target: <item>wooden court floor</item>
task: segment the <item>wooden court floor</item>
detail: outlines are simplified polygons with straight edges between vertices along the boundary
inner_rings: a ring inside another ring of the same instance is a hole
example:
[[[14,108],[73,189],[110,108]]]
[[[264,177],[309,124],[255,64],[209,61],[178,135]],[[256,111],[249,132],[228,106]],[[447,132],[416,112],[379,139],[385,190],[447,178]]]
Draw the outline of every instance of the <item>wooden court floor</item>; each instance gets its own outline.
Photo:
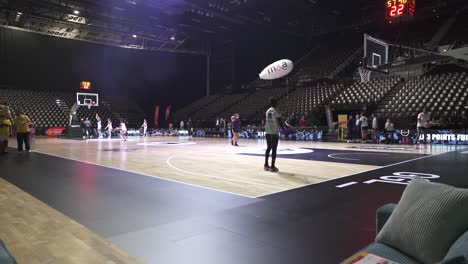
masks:
[[[265,140],[239,140],[240,147],[231,146],[228,139],[198,138],[189,140],[175,137],[130,137],[128,141],[124,142],[116,138],[108,139],[75,140],[52,138],[35,138],[33,144],[33,151],[83,162],[100,165],[165,179],[250,197],[258,197],[363,172],[380,168],[381,166],[361,164],[342,163],[339,158],[329,161],[313,160],[314,151],[320,150],[350,151],[352,146],[354,151],[369,151],[369,149],[359,149],[363,146],[367,148],[375,145],[367,144],[280,141],[279,154],[285,154],[277,159],[276,166],[281,170],[277,173],[268,172],[263,170],[264,160],[263,156],[266,146]],[[424,149],[414,149],[408,146],[390,150],[380,149],[375,151],[387,153],[437,154],[452,150],[451,146],[434,145]],[[287,154],[294,155],[307,155],[312,158],[303,159],[299,158],[293,159],[288,158]]]
[[[0,237],[8,247],[15,257],[18,263],[39,264],[48,263],[55,264],[68,263],[72,264],[93,263],[142,263],[141,261],[131,256],[127,253],[75,221],[66,216],[1,178],[0,179],[0,228]]]

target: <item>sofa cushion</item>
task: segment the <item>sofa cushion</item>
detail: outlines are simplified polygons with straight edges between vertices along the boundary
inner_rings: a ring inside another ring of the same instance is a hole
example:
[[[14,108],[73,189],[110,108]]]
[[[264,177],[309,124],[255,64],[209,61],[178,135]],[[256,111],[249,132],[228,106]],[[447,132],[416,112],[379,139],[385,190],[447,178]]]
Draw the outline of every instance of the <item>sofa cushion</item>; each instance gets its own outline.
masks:
[[[468,230],[461,236],[460,236],[450,248],[442,263],[445,264],[449,262],[449,260],[463,258],[466,264],[467,262],[468,264]],[[459,262],[462,263],[464,262]]]
[[[374,243],[369,245],[369,246],[362,250],[363,251],[379,256],[397,263],[402,264],[420,264],[420,263],[399,251],[391,247],[381,243]]]
[[[452,245],[468,228],[468,189],[463,189],[436,183],[431,183],[419,178],[415,178],[410,183],[405,190],[397,206],[387,222],[377,236],[376,241],[390,246],[410,256],[416,260],[423,263],[435,263],[442,261]]]

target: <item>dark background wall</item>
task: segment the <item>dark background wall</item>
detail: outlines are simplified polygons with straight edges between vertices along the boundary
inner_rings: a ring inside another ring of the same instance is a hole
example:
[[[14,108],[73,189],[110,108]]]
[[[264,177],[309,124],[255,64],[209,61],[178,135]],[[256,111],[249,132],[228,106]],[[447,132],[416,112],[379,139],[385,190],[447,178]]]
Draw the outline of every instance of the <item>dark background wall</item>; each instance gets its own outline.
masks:
[[[80,81],[91,81],[93,86],[100,94],[129,96],[149,113],[153,111],[155,104],[165,105],[172,104],[175,110],[205,95],[206,91],[206,56],[162,52],[152,52],[114,47],[91,43],[48,36],[4,28],[0,28],[0,85],[8,85],[20,89],[43,90],[78,91]],[[258,78],[258,73],[266,66],[276,60],[287,58],[294,60],[304,54],[305,48],[301,39],[284,35],[275,34],[273,29],[261,31],[250,29],[227,36],[228,41],[224,41],[224,37],[218,36],[217,41],[212,40],[212,45],[211,92],[224,92],[224,87],[233,83],[235,92],[240,86]]]
[[[55,90],[77,92],[81,80],[89,80],[99,93],[104,94],[128,96],[134,99],[146,110],[150,112],[153,108],[155,103],[183,105],[196,98],[203,96],[205,92],[206,66],[206,60],[203,56],[142,51],[101,45],[79,41],[51,37],[45,35],[0,28],[0,84],[13,86],[19,89],[44,90]]]

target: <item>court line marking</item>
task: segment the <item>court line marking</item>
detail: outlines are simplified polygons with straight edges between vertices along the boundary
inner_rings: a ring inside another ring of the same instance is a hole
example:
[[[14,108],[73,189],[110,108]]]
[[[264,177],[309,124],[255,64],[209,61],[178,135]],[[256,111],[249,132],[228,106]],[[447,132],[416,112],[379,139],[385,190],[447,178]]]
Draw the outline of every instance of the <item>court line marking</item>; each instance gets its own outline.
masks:
[[[326,180],[319,182],[306,185],[297,187],[282,191],[272,193],[265,195],[258,196],[255,198],[263,198],[272,195],[280,193],[294,190],[307,187],[312,185],[319,184],[349,177],[354,176],[358,174],[365,173],[372,171],[381,169],[410,162],[430,157],[432,157],[452,152],[459,151],[460,150],[450,150],[452,151],[443,152],[431,155],[429,155],[408,160],[376,168],[365,171],[350,174],[332,179]]]
[[[95,163],[91,162],[74,159],[57,155],[35,150],[31,150],[31,152],[55,157],[73,161],[107,168],[122,171],[140,175],[148,177],[155,178],[171,182],[178,183],[190,186],[219,192],[238,196],[251,199],[255,199],[258,197],[253,196],[249,196],[241,194],[213,188],[208,187],[189,183],[176,180],[173,179],[163,178],[159,176],[151,175],[143,173],[136,172],[120,168],[113,167],[105,165]]]
[[[334,153],[327,156],[330,158],[336,159],[349,160],[354,160],[359,161],[360,159],[347,158],[343,158],[335,157],[337,155],[375,155],[388,156],[389,154],[371,153]]]
[[[359,182],[350,182],[336,186],[334,186],[338,188],[342,188],[352,185],[356,184]]]
[[[188,171],[177,167],[172,164],[171,165],[171,160],[178,156],[179,155],[173,155],[166,160],[166,164],[170,167],[181,172],[187,173],[200,176],[211,178],[224,180],[237,182],[246,184],[255,185],[261,185],[269,187],[278,188],[282,188],[275,185],[266,184],[262,183],[257,183],[246,181],[235,179],[228,178],[216,176],[209,175],[207,174],[203,174],[195,172]]]

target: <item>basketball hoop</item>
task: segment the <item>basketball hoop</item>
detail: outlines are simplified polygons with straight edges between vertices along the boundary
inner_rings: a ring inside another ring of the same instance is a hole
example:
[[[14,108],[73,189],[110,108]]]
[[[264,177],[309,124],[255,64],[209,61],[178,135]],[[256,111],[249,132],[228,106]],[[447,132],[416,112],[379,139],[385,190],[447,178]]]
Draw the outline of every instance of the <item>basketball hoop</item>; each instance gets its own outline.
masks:
[[[365,83],[370,81],[370,79],[371,71],[363,67],[359,67],[358,70],[361,80],[361,83]]]

